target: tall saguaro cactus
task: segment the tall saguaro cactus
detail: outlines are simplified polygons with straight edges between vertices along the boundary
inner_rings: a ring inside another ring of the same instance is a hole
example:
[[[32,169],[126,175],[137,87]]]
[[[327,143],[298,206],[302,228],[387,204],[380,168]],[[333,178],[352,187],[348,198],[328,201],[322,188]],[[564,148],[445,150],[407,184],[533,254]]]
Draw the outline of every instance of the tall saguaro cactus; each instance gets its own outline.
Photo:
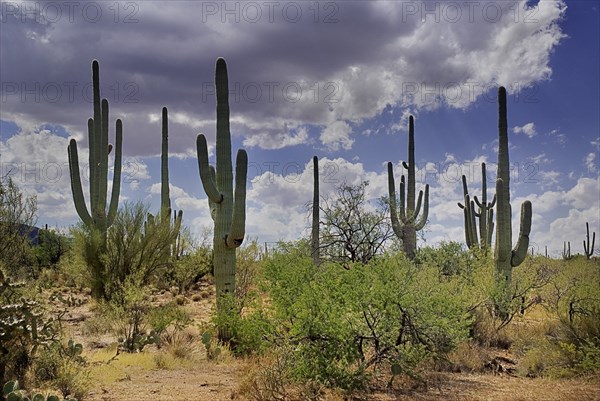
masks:
[[[168,109],[163,106],[162,113],[162,127],[161,166],[161,198],[160,223],[171,227],[173,237],[173,243],[170,249],[165,256],[169,257],[169,251],[171,255],[178,257],[180,253],[180,230],[182,219],[182,211],[177,212],[173,211],[173,225],[171,226],[171,209],[169,185],[168,150]]]
[[[313,261],[315,265],[319,265],[320,262],[319,247],[320,246],[319,237],[320,211],[319,204],[320,197],[319,192],[319,180],[318,161],[318,157],[314,155],[313,160],[313,169],[314,173],[313,175],[314,187],[313,192],[312,215],[312,222],[311,245],[311,250]]]
[[[521,265],[527,254],[532,216],[532,209],[531,202],[527,200],[522,203],[521,208],[520,231],[516,246],[512,250],[512,229],[511,218],[509,162],[507,124],[506,90],[501,86],[498,90],[499,118],[498,122],[499,138],[498,161],[498,168],[496,184],[497,208],[497,214],[495,253],[494,257],[497,283],[504,302],[510,301],[510,287],[512,272],[512,268]],[[502,307],[499,312],[503,313]]]
[[[113,182],[110,203],[107,210],[108,156],[113,147],[108,143],[109,120],[109,105],[106,99],[100,100],[99,67],[99,62],[95,59],[92,63],[93,87],[93,104],[94,116],[88,120],[89,156],[90,210],[86,206],[81,183],[76,139],[71,139],[67,149],[68,153],[71,186],[74,202],[78,215],[87,226],[97,229],[104,237],[108,228],[112,225],[117,212],[120,189],[120,183],[122,160],[122,123],[120,119],[116,119],[116,139]]]
[[[491,241],[494,228],[493,213],[493,209],[496,203],[496,197],[495,193],[491,202],[487,202],[487,190],[486,163],[481,163],[482,173],[482,191],[481,202],[475,195],[471,201],[469,193],[465,174],[462,177],[464,204],[458,203],[458,206],[463,209],[465,229],[465,237],[467,245],[469,249],[478,248],[483,250],[486,254],[491,245]],[[476,217],[479,219],[479,234],[477,231]],[[475,210],[475,204],[478,208],[478,211]]]
[[[216,63],[215,79],[217,103],[216,144],[216,169],[209,165],[208,158],[207,142],[205,136],[201,134],[197,136],[197,153],[200,176],[204,190],[207,195],[212,217],[214,221],[213,249],[214,253],[214,272],[218,299],[225,294],[235,294],[236,249],[242,244],[245,233],[245,208],[247,165],[248,161],[246,151],[242,149],[238,150],[236,158],[235,193],[233,187],[233,177],[231,151],[230,124],[229,125],[228,79],[226,62],[223,58],[219,58]],[[225,333],[220,333],[221,337],[227,337]]]
[[[589,228],[589,224],[590,223],[586,222],[586,240],[583,241],[584,252],[588,261],[593,256],[594,250],[595,236],[595,232],[593,232],[592,241],[590,242]]]
[[[408,164],[403,161],[403,165],[408,171],[408,187],[406,193],[406,203],[405,200],[405,178],[402,174],[399,192],[400,190],[400,203],[398,211],[396,200],[395,185],[393,173],[393,164],[388,161],[388,186],[390,201],[390,208],[392,227],[394,232],[398,238],[402,240],[403,249],[407,257],[412,260],[415,256],[416,246],[416,232],[422,230],[426,223],[428,217],[429,199],[429,184],[425,188],[425,198],[423,203],[423,191],[420,191],[416,205],[415,204],[415,171],[414,148],[414,118],[410,115],[409,122],[409,127]],[[422,203],[423,205],[423,212],[418,218]]]

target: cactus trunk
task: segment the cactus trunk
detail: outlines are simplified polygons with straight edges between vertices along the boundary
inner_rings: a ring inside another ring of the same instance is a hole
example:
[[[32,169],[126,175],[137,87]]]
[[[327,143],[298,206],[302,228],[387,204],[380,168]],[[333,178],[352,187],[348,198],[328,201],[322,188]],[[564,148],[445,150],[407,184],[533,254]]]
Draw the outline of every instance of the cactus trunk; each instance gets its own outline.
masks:
[[[595,236],[595,232],[593,232],[593,234],[591,242],[590,241],[589,228],[589,224],[590,223],[586,222],[586,240],[583,241],[584,253],[587,259],[590,260],[593,255],[594,251]]]
[[[99,64],[95,59],[92,64],[93,84],[93,100],[94,118],[88,120],[90,196],[90,208],[88,212],[83,193],[79,168],[77,145],[76,141],[72,138],[67,149],[69,158],[70,178],[74,202],[77,211],[84,224],[98,230],[105,238],[107,229],[112,223],[117,212],[120,189],[121,162],[122,156],[122,123],[120,119],[116,119],[116,140],[113,183],[110,203],[107,210],[108,156],[113,147],[108,142],[109,108],[107,99],[100,99]]]
[[[319,247],[320,246],[319,237],[320,212],[319,205],[320,198],[319,191],[319,181],[318,160],[317,156],[313,156],[313,169],[314,173],[313,177],[314,183],[313,195],[312,212],[312,222],[311,245],[311,252],[314,264],[318,266],[320,262]]]
[[[217,309],[223,311],[227,304],[221,300],[227,293],[235,297],[236,248],[242,244],[245,233],[245,210],[247,163],[247,154],[243,149],[239,150],[236,157],[235,194],[233,188],[233,176],[231,154],[231,142],[229,121],[228,82],[227,67],[224,59],[218,58],[216,65],[215,81],[217,100],[216,169],[208,165],[208,154],[206,138],[201,133],[197,138],[197,150],[199,170],[203,187],[207,195],[212,217],[214,221],[213,249],[214,257],[213,261],[215,281],[217,292]],[[225,341],[230,340],[230,333],[223,328],[219,328],[219,337]]]
[[[405,176],[402,174],[399,192],[400,192],[399,207],[398,211],[396,196],[394,176],[393,175],[393,164],[388,161],[388,186],[392,227],[395,234],[402,242],[404,252],[409,259],[414,259],[416,250],[416,232],[422,230],[426,223],[428,217],[429,197],[429,184],[425,188],[425,198],[423,203],[423,191],[420,191],[415,206],[415,170],[414,147],[414,118],[410,115],[409,122],[409,136],[408,155],[409,159],[408,164],[403,161],[403,165],[408,171],[408,187],[406,190],[406,203],[405,200]],[[422,203],[423,205],[423,211],[420,217],[417,219],[419,215]]]
[[[107,231],[112,224],[117,213],[120,190],[120,183],[122,160],[122,123],[120,119],[116,119],[116,137],[113,182],[110,202],[107,209],[108,157],[113,147],[108,142],[109,110],[108,101],[100,98],[99,67],[98,61],[94,60],[92,64],[93,86],[93,103],[94,117],[88,120],[90,206],[89,211],[84,198],[80,174],[76,139],[71,139],[67,149],[69,165],[71,186],[75,208],[83,223],[93,232],[99,233],[101,238],[100,248],[95,255],[90,255],[87,261],[92,271],[93,281],[93,294],[98,298],[108,299],[109,295],[105,291],[106,285],[104,278],[104,268],[99,256],[105,248]]]
[[[530,201],[524,201],[521,207],[521,216],[519,237],[515,248],[511,250],[512,244],[511,207],[510,202],[510,180],[507,123],[506,92],[505,87],[500,87],[498,91],[499,117],[498,123],[499,135],[498,170],[496,183],[497,209],[496,217],[497,221],[496,227],[495,260],[495,270],[497,285],[501,299],[497,302],[497,311],[501,316],[507,313],[506,307],[511,298],[511,284],[512,268],[520,265],[527,254],[531,224],[532,210]]]

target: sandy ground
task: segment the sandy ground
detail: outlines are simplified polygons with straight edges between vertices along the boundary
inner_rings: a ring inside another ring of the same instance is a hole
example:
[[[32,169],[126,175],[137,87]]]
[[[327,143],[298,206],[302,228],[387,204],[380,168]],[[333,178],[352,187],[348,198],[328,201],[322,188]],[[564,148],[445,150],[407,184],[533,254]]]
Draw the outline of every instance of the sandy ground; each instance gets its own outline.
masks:
[[[228,357],[219,362],[207,361],[203,346],[199,345],[201,351],[191,363],[167,369],[161,369],[147,364],[143,366],[129,365],[119,366],[120,371],[110,383],[95,381],[86,401],[204,401],[249,400],[246,396],[240,392],[239,388],[247,362]],[[417,389],[395,390],[382,390],[356,399],[380,401],[476,401],[577,401],[600,400],[600,378],[589,379],[563,380],[533,379],[503,375],[454,373],[436,373],[431,375],[426,386]],[[76,341],[82,342],[87,353],[95,353],[91,349],[93,343],[115,341],[109,337],[97,338],[88,338],[82,334],[82,324],[91,317],[90,302],[80,306],[70,308],[64,319],[68,329]],[[214,303],[214,295],[210,285],[204,285],[195,292],[205,292],[203,298],[194,302],[189,299],[185,307],[196,322],[207,322]],[[343,398],[331,396],[326,399],[333,401],[342,401]],[[160,297],[169,298],[171,294],[165,293]],[[104,369],[112,369],[110,362]],[[143,352],[153,353],[152,349]]]

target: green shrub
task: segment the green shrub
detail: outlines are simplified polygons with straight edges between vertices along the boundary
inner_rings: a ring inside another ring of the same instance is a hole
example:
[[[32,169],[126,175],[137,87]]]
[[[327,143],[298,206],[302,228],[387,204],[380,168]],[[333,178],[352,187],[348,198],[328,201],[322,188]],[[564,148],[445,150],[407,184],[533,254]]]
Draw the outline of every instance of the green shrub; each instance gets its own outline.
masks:
[[[14,283],[6,276],[0,265],[0,382],[12,379],[17,379],[24,383],[25,376],[39,348],[44,345],[57,341],[59,332],[54,320],[45,316],[43,306],[28,295],[23,283]]]
[[[327,386],[350,390],[365,387],[372,370],[387,366],[395,374],[415,375],[421,362],[443,356],[460,341],[467,337],[470,319],[466,312],[470,301],[464,280],[457,278],[440,280],[438,268],[429,266],[416,267],[401,256],[384,256],[365,265],[356,263],[348,267],[325,263],[316,268],[309,257],[301,258],[293,254],[276,254],[265,265],[265,275],[275,315],[281,328],[281,337],[294,346],[294,377],[298,380],[312,380]]]

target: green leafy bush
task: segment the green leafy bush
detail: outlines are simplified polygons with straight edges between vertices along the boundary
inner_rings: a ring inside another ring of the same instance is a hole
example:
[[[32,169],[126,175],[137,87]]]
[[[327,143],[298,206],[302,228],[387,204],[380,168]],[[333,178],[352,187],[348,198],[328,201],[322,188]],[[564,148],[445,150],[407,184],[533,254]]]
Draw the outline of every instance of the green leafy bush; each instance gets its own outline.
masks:
[[[394,374],[415,375],[421,362],[443,356],[461,340],[467,338],[470,319],[466,312],[470,302],[465,280],[459,278],[440,280],[438,268],[429,266],[416,267],[401,256],[386,255],[367,264],[354,264],[348,267],[325,263],[318,267],[314,266],[310,258],[281,253],[273,256],[265,265],[265,276],[276,318],[281,329],[280,340],[284,339],[294,346],[294,376],[299,381],[312,380],[327,386],[350,390],[365,387],[371,371],[387,367]]]

